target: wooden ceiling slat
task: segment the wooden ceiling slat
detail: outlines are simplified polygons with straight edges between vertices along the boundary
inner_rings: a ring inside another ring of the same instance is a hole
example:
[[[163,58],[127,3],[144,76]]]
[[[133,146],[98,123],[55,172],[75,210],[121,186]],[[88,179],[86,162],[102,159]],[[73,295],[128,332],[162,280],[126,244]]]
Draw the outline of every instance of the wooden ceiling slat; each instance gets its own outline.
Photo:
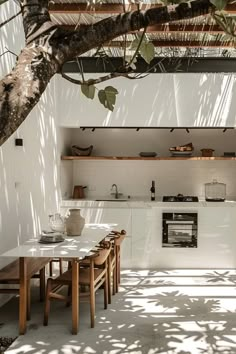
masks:
[[[149,26],[146,31],[150,33],[154,32],[158,33],[159,31],[160,33],[167,32],[178,32],[185,33],[196,32],[200,32],[205,33],[203,32],[210,33],[221,33],[224,31],[217,25],[198,24],[196,25],[190,24],[186,25],[182,24],[170,24],[166,25],[161,25]]]
[[[232,42],[214,41],[204,41],[206,42],[194,40],[192,41],[165,40],[153,40],[152,42],[155,47],[180,47],[197,48],[201,47],[202,48],[214,48],[218,47],[223,48],[232,48],[236,45]],[[112,47],[116,48],[117,47],[121,48],[122,46],[122,42],[120,41],[111,41],[113,42],[106,43],[105,42],[104,47]],[[131,42],[129,43],[128,41],[127,45],[131,44]]]
[[[49,8],[50,13],[54,14],[58,13],[59,14],[70,14],[95,12],[98,13],[119,13],[124,12],[123,4],[98,4],[90,5],[83,3],[50,3]],[[140,10],[146,10],[150,8],[161,6],[163,6],[159,4],[140,4]],[[227,5],[225,10],[232,14],[236,13],[236,3]],[[132,11],[137,10],[137,4],[130,4],[125,6],[125,11]]]
[[[54,14],[55,13],[61,14],[65,13],[69,14],[74,13],[72,14],[81,13],[92,13],[96,11],[96,13],[120,13],[124,12],[124,8],[122,4],[94,4],[92,5],[84,3],[63,3],[65,4],[59,3],[50,3],[49,8],[50,13]],[[146,10],[150,8],[156,7],[160,7],[163,5],[159,4],[155,5],[151,4],[144,4],[140,5],[140,10]],[[128,4],[130,5],[125,5],[125,10],[128,11],[133,11],[137,10],[137,5],[133,4]]]

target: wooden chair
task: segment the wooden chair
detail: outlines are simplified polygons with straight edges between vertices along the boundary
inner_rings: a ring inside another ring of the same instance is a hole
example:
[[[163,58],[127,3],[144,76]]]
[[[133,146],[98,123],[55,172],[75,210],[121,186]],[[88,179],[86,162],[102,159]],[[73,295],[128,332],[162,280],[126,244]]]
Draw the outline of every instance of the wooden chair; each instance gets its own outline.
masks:
[[[90,264],[83,266],[80,263],[79,275],[80,297],[89,297],[90,301],[90,308],[91,328],[94,328],[95,322],[95,294],[98,289],[103,285],[104,289],[104,308],[107,309],[108,299],[108,259],[111,249],[111,245],[108,241],[102,248],[86,257],[85,256],[85,260]],[[68,270],[54,279],[50,277],[47,281],[46,298],[45,302],[44,319],[44,325],[48,325],[48,320],[50,308],[50,302],[52,299],[56,299],[65,301],[67,305],[71,303],[71,295],[72,273],[70,268]],[[58,293],[63,286],[68,286],[68,291],[67,295],[63,295]],[[86,288],[90,290],[86,292],[81,290]]]
[[[28,284],[27,291],[27,319],[30,320],[30,305],[31,301],[30,300],[31,295],[30,288],[30,282],[32,278],[39,278],[39,283],[40,301],[43,301],[45,297],[45,266],[50,262],[51,258],[26,258],[27,266],[27,280]],[[0,271],[0,285],[1,283],[0,293],[9,294],[19,294],[19,288],[11,288],[8,286],[12,284],[20,286],[19,265],[19,260],[17,259],[4,267]]]
[[[53,258],[49,263],[49,274],[51,278],[53,275],[53,265],[54,263],[58,263],[59,265],[59,274],[62,274],[63,272],[63,262],[62,258]]]
[[[110,305],[111,301],[111,282],[112,284],[112,294],[114,295],[118,292],[119,288],[120,280],[120,248],[121,244],[124,239],[126,234],[126,230],[121,230],[120,232],[118,231],[112,231],[107,237],[112,243],[112,249],[110,253],[109,259],[108,272],[109,276],[108,277],[108,302]]]

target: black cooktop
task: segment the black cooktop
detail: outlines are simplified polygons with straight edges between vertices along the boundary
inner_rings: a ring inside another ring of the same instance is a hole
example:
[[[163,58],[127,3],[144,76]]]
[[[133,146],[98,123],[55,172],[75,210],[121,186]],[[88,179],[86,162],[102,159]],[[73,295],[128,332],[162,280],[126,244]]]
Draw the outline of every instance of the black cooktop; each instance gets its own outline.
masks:
[[[199,201],[197,196],[185,196],[181,194],[179,194],[175,196],[163,196],[163,197],[162,201],[165,202],[197,202]]]

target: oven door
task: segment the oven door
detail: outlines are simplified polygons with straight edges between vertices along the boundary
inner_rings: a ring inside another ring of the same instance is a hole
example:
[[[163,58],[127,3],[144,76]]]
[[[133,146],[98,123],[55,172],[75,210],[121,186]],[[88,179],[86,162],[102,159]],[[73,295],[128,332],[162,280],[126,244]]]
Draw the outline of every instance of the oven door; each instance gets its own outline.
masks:
[[[181,213],[163,213],[163,221],[162,242],[162,247],[197,247],[197,213]]]

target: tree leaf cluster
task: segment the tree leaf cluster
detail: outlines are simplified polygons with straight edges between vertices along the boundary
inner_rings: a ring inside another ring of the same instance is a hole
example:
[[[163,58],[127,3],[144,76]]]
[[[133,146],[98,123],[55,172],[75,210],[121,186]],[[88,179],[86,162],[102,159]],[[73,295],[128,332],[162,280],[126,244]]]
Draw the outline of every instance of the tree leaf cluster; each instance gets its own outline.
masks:
[[[111,86],[108,86],[98,91],[98,97],[100,102],[103,106],[113,112],[116,101],[116,96],[118,93],[117,89]],[[82,84],[81,86],[81,90],[84,95],[88,98],[90,99],[94,99],[95,95],[95,91],[96,87],[93,85],[86,84]]]

